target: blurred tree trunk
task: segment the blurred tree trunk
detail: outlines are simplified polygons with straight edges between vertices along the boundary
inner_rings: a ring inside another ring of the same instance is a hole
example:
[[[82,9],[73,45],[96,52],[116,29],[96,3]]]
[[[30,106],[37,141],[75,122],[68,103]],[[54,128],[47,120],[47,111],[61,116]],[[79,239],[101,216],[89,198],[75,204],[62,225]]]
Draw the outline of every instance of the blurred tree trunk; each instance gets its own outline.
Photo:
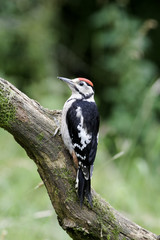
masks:
[[[25,149],[29,157],[34,160],[35,164],[37,165],[38,171],[45,185],[54,208],[57,214],[59,223],[64,230],[75,240],[88,239],[96,240],[101,239],[114,240],[118,239],[137,240],[153,240],[158,239],[156,235],[144,229],[127,219],[114,209],[92,190],[93,200],[93,207],[91,210],[86,201],[81,210],[76,194],[74,186],[75,184],[76,171],[71,158],[64,146],[60,136],[57,133],[60,125],[61,111],[50,111],[42,107],[35,101],[29,98],[8,82],[0,78],[0,126],[12,134],[17,142]]]

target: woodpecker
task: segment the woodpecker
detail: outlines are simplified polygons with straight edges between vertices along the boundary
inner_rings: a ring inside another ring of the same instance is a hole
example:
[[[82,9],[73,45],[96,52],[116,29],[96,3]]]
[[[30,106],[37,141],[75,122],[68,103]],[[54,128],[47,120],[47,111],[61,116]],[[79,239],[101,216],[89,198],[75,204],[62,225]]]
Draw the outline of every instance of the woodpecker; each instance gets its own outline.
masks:
[[[57,77],[61,80],[67,83],[72,92],[70,97],[65,103],[62,112],[61,132],[63,141],[73,158],[73,160],[77,170],[76,184],[76,188],[80,203],[81,207],[86,196],[90,205],[92,206],[91,185],[91,179],[93,171],[93,166],[97,150],[98,139],[99,123],[99,115],[97,107],[95,102],[94,97],[93,83],[89,80],[85,78],[80,78],[70,79],[62,77]]]

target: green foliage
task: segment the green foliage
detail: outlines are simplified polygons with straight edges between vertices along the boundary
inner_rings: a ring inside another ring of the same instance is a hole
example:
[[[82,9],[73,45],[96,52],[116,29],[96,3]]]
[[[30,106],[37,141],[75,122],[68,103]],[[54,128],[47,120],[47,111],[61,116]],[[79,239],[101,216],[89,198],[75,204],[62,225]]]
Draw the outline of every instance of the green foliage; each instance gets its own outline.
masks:
[[[106,76],[102,83],[104,88],[100,88],[101,94],[101,99],[103,103],[102,107],[107,106],[109,102],[112,106],[111,115],[111,119],[115,124],[116,128],[123,133],[128,132],[132,121],[139,110],[139,107],[142,103],[146,90],[153,81],[156,73],[155,65],[150,61],[145,59],[144,56],[146,50],[149,44],[149,40],[146,36],[143,29],[143,24],[138,19],[131,17],[121,8],[114,4],[111,4],[104,8],[93,16],[92,20],[95,30],[93,41],[93,49],[95,64],[101,66],[102,71],[106,71]],[[102,113],[107,114],[107,109]]]
[[[0,24],[1,28],[0,35],[0,50],[1,54],[0,63],[1,75],[8,76],[12,79],[16,81],[17,85],[23,90],[29,84],[34,81],[40,81],[46,77],[53,75],[54,71],[54,62],[51,55],[52,50],[54,45],[54,41],[56,37],[51,41],[53,33],[50,24],[54,13],[49,0],[44,5],[42,1],[28,1],[24,0],[11,2],[8,0],[2,3],[1,2],[0,13]]]

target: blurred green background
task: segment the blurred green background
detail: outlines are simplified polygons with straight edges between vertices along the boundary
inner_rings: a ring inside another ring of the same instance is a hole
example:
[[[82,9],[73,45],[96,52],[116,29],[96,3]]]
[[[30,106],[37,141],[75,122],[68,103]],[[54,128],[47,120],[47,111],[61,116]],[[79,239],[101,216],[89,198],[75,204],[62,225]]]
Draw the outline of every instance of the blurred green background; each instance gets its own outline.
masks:
[[[159,75],[160,59],[159,55],[160,49],[160,16],[159,12],[160,2],[151,0],[120,0],[114,1],[106,0],[78,0],[74,1],[60,0],[0,0],[0,76],[8,80],[30,97],[39,101],[41,105],[50,109],[62,109],[64,102],[69,96],[70,92],[66,86],[55,77],[60,76],[74,78],[79,76],[89,78],[95,83],[96,100],[101,116],[101,124],[99,145],[92,182],[93,188],[116,209],[132,220],[156,234],[160,234],[160,120],[160,82]],[[36,167],[23,150],[6,131],[0,128],[0,240],[53,240],[70,239],[58,224],[56,216],[44,187],[37,187],[41,180],[37,172]]]

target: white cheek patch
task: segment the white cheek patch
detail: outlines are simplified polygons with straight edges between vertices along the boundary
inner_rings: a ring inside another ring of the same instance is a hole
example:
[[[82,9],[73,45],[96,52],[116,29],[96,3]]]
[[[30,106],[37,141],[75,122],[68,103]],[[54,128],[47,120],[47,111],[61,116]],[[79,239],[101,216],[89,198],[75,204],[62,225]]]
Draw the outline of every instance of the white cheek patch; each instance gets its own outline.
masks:
[[[84,116],[83,118],[81,107],[77,107],[76,112],[77,119],[78,118],[80,118],[80,122],[77,127],[78,131],[78,137],[80,138],[80,142],[82,146],[80,146],[78,145],[77,147],[82,150],[91,142],[92,136],[92,135],[87,133],[87,129],[83,127],[84,125]]]

